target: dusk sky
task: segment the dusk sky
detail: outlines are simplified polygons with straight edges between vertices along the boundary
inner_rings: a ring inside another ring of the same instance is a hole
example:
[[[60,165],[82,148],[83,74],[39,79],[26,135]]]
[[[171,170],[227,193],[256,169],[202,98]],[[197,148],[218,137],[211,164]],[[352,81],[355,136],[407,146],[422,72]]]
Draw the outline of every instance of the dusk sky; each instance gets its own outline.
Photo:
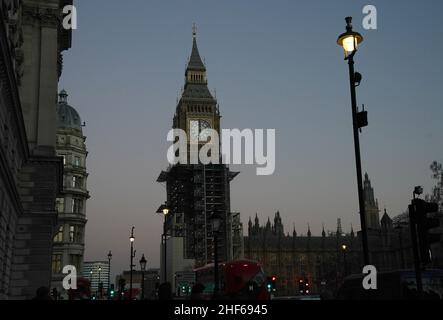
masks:
[[[314,235],[320,233],[323,222],[328,230],[335,230],[337,218],[341,218],[344,231],[360,229],[358,207],[348,72],[342,49],[336,45],[337,36],[345,30],[345,16],[354,16],[354,27],[365,39],[356,55],[356,68],[364,77],[357,91],[358,104],[364,104],[369,113],[369,125],[361,135],[362,165],[370,177],[382,211],[385,207],[391,217],[405,212],[415,185],[422,185],[428,193],[434,183],[429,166],[433,160],[443,161],[443,120],[442,1],[258,1],[219,0],[215,1],[75,0],[78,11],[78,29],[73,34],[73,48],[64,54],[64,68],[60,86],[69,92],[68,102],[77,109],[86,123],[88,184],[91,196],[87,203],[86,260],[105,260],[109,249],[113,252],[113,274],[129,269],[130,228],[134,225],[137,268],[142,252],[148,258],[148,267],[158,267],[160,239],[163,217],[154,213],[166,196],[165,187],[156,182],[159,172],[167,167],[166,151],[169,145],[165,137],[171,126],[177,98],[184,83],[185,66],[192,48],[192,24],[196,22],[198,47],[207,67],[209,88],[216,91],[224,128],[276,128],[276,172],[271,176],[256,176],[255,166],[237,166],[241,174],[231,183],[231,209],[241,213],[246,234],[248,218],[257,212],[262,223],[279,209],[287,232],[291,232],[295,222],[298,234],[306,234],[308,222]],[[367,4],[375,5],[378,11],[378,30],[364,30],[362,8]]]

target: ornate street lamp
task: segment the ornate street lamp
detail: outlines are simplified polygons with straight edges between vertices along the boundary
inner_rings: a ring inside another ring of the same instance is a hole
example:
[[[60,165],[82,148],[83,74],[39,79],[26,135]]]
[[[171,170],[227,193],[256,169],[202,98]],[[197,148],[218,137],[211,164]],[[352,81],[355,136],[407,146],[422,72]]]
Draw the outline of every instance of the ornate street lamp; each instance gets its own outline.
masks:
[[[348,275],[347,274],[347,267],[346,256],[347,250],[348,248],[346,244],[343,244],[342,247],[343,256],[344,272],[344,276]]]
[[[99,284],[98,286],[99,290],[98,295],[100,298],[101,300],[102,294],[102,289],[101,274],[101,269],[102,271],[101,264],[98,268],[99,274]]]
[[[162,213],[164,217],[162,240],[164,253],[162,254],[164,255],[163,260],[163,265],[164,271],[163,269],[164,277],[163,282],[166,283],[167,281],[167,232],[166,228],[167,224],[167,216],[169,215],[170,211],[169,207],[168,206],[166,201],[165,204],[161,205],[157,210],[156,213]]]
[[[111,293],[110,295],[111,289],[110,291],[111,285],[110,279],[111,265],[112,253],[110,250],[107,256],[108,258],[108,289],[107,287],[108,301],[110,298]]]
[[[363,189],[360,148],[359,135],[359,129],[368,125],[367,118],[367,112],[363,110],[359,112],[357,107],[356,94],[356,86],[360,85],[362,77],[360,73],[354,71],[354,56],[357,51],[358,45],[363,41],[363,37],[359,33],[352,31],[352,17],[346,17],[346,32],[340,35],[337,40],[337,44],[344,48],[345,58],[348,61],[351,95],[354,141],[356,165],[358,194],[361,226],[364,265],[369,265],[369,255],[367,233],[365,213],[365,207]]]
[[[144,293],[145,288],[144,283],[145,282],[144,275],[146,269],[147,261],[144,256],[144,254],[143,253],[142,257],[139,262],[140,263],[141,275],[141,282],[142,280],[141,287],[142,287],[141,300],[144,300],[144,296],[145,292]]]
[[[133,246],[135,240],[134,233],[134,228],[136,227],[132,227],[131,231],[130,242],[131,245],[130,250],[131,250],[130,255],[130,284],[129,299],[132,300],[132,294],[133,276],[133,269],[134,265],[133,263],[133,259],[135,256],[135,252]]]

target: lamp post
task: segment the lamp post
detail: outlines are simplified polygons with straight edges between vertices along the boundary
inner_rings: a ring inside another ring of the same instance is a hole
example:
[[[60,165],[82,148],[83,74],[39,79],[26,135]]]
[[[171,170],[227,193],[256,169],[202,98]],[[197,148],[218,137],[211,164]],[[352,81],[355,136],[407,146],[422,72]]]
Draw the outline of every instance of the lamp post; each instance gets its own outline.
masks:
[[[214,290],[213,294],[216,299],[219,291],[218,260],[218,234],[221,223],[221,218],[214,214],[211,218],[212,224],[213,235],[214,257]]]
[[[164,244],[164,281],[166,284],[167,280],[167,229],[166,231],[167,216],[169,213],[169,208],[165,206],[162,211],[164,216],[163,232]]]
[[[161,240],[163,245],[163,251],[164,249],[163,256],[163,263],[164,261],[163,268],[163,274],[164,274],[163,278],[163,282],[166,283],[167,281],[167,217],[170,212],[170,210],[167,204],[167,202],[166,202],[160,206],[157,210],[156,213],[161,214],[163,214],[164,218],[163,228],[163,232],[161,236]]]
[[[101,274],[101,264],[98,269],[99,271],[99,284],[98,289],[99,287],[99,292],[98,294],[101,299],[102,295],[102,289]]]
[[[92,266],[90,271],[89,273],[90,277],[89,280],[90,278],[91,291],[93,288],[93,269],[92,267],[94,266]]]
[[[145,287],[144,282],[145,282],[144,275],[146,268],[147,261],[144,256],[144,254],[143,253],[142,257],[139,262],[140,263],[141,275],[141,282],[142,280],[141,287],[142,290],[141,295],[141,300],[144,300],[145,291]]]
[[[363,110],[359,112],[357,108],[356,95],[356,86],[360,85],[361,78],[361,74],[354,71],[354,56],[357,51],[358,45],[363,41],[363,37],[359,33],[352,31],[352,17],[348,17],[345,19],[347,24],[346,28],[346,32],[340,35],[337,40],[338,45],[343,47],[345,55],[345,60],[348,60],[351,96],[354,141],[356,165],[359,207],[362,237],[362,241],[364,264],[369,266],[369,255],[367,235],[365,212],[365,207],[363,190],[360,149],[359,134],[359,129],[363,127],[367,126],[367,112]]]
[[[134,265],[133,263],[133,259],[135,256],[135,252],[133,246],[135,240],[134,235],[134,227],[132,227],[131,231],[130,242],[131,246],[130,259],[130,284],[129,299],[132,300],[132,294],[133,276],[133,269]]]
[[[342,246],[343,256],[344,272],[343,271],[344,277],[347,275],[347,264],[346,260],[347,246],[348,245],[344,244]]]
[[[108,286],[107,290],[108,300],[110,299],[111,287],[110,277],[111,267],[112,252],[110,250],[107,256],[108,258]]]

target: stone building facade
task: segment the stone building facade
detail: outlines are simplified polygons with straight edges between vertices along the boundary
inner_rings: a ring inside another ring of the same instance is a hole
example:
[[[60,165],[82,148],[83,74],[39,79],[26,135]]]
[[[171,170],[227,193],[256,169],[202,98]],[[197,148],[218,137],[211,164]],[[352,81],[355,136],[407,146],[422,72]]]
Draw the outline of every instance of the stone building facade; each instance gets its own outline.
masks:
[[[0,299],[26,299],[34,296],[37,288],[43,286],[50,287],[51,270],[52,242],[57,219],[55,201],[62,189],[62,160],[56,156],[56,99],[58,82],[62,68],[62,52],[71,47],[71,31],[61,28],[63,6],[72,4],[72,0],[0,0],[0,192]]]
[[[68,104],[68,95],[66,91],[62,90],[59,95],[59,103],[57,107],[57,130],[56,151],[58,156],[63,158],[64,173],[63,180],[63,195],[57,199],[58,220],[56,233],[54,239],[52,261],[52,280],[51,287],[56,288],[58,292],[62,292],[67,293],[62,288],[62,279],[66,276],[62,272],[63,266],[70,265],[75,266],[78,274],[82,272],[83,259],[85,246],[86,206],[86,201],[90,197],[87,188],[87,180],[88,174],[86,170],[86,159],[88,153],[86,147],[86,138],[83,134],[81,118],[76,110]]]

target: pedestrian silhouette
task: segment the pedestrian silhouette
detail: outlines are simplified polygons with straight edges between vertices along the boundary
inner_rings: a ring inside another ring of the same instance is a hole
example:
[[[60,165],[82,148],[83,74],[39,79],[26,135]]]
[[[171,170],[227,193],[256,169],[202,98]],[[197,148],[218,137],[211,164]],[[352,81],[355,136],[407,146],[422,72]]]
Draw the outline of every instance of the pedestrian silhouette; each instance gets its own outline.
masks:
[[[159,286],[158,295],[159,300],[172,300],[172,293],[171,284],[167,282],[166,282],[164,283],[163,283]]]
[[[36,291],[36,296],[32,299],[35,300],[52,300],[52,298],[50,296],[50,289],[47,287],[39,287]]]
[[[204,289],[205,291],[205,287],[204,285],[200,283],[196,283],[193,287],[191,293],[190,299],[193,300],[203,300],[203,296],[202,296]]]

